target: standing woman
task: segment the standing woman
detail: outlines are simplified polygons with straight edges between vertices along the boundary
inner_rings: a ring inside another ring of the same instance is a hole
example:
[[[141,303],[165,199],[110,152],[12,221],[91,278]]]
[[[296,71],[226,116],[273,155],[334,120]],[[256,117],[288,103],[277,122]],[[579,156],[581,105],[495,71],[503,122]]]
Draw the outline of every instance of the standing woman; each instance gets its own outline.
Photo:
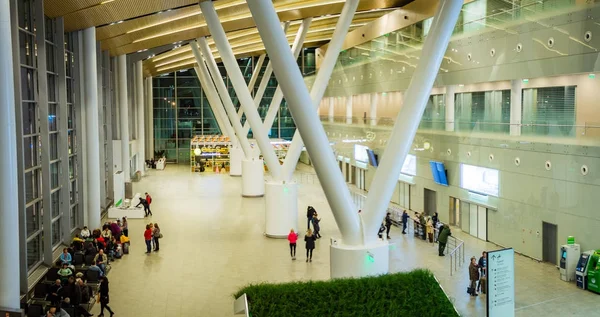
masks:
[[[305,242],[306,251],[306,255],[307,257],[306,262],[312,262],[312,255],[313,251],[315,248],[315,244],[316,238],[313,234],[311,229],[308,229],[306,234],[304,238]]]
[[[154,243],[155,246],[154,251],[159,251],[159,239],[161,238],[161,234],[159,226],[156,222],[154,225],[153,233]]]
[[[108,280],[106,276],[102,276],[101,278],[100,276],[100,287],[99,294],[101,307],[101,311],[99,317],[103,317],[104,315],[103,313],[105,308],[106,308],[112,317],[114,315],[114,313],[108,305],[109,301],[109,284]]]
[[[128,236],[128,228],[127,217],[123,217],[122,220],[122,224],[121,228],[123,233],[127,238]]]
[[[468,293],[472,296],[477,296],[476,288],[476,284],[480,277],[479,272],[479,268],[477,263],[477,259],[474,257],[472,257],[470,262],[469,269],[470,285],[468,289]]]
[[[296,256],[295,258],[296,252],[296,245],[298,237],[298,235],[299,234],[295,233],[294,229],[291,229],[287,239],[288,239],[290,248],[290,254],[292,258],[292,260],[296,260]]]
[[[314,231],[314,235],[316,239],[317,239],[321,238],[320,231],[320,219],[318,218],[318,214],[315,212],[313,216],[312,220]]]
[[[151,253],[151,248],[152,232],[150,228],[150,224],[146,225],[146,229],[144,232],[144,236],[147,249],[146,254]]]
[[[434,232],[434,228],[433,221],[429,216],[426,222],[426,230],[428,238],[430,243],[433,243]]]

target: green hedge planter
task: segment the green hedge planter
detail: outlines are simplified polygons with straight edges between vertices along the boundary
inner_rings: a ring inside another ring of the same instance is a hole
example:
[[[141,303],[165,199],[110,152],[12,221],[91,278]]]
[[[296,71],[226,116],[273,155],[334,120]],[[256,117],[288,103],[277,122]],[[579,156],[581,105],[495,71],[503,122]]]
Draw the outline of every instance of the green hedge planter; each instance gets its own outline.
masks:
[[[433,274],[427,270],[416,270],[411,272],[356,279],[339,279],[328,281],[295,282],[282,284],[266,284],[250,285],[239,290],[233,297],[238,298],[245,293],[248,298],[250,314],[252,317],[305,316],[323,317],[328,316],[354,316],[358,317],[371,316],[416,316],[431,317],[459,316],[452,304],[440,287]]]

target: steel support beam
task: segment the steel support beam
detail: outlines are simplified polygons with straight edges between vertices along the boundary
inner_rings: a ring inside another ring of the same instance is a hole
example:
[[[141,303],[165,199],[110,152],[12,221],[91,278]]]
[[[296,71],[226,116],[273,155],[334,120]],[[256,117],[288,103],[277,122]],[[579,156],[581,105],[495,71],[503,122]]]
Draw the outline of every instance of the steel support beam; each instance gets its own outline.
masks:
[[[376,172],[362,213],[365,241],[374,241],[376,238],[375,234],[385,214],[404,161],[410,149],[432,88],[455,25],[463,4],[462,0],[442,0],[437,10],[429,33],[425,40],[419,63],[412,77],[408,88],[404,94],[404,103],[400,111],[378,168]]]
[[[237,135],[237,139],[247,159],[253,156],[252,149],[246,135],[242,133],[243,129],[236,112],[233,103],[216,64],[212,58],[208,44],[204,38],[201,38],[200,43],[191,42],[192,50],[195,55],[200,72],[199,74],[204,77],[204,91],[212,94],[218,98],[208,102],[219,112],[226,129],[228,127],[226,119],[228,117],[233,130],[228,132],[233,136]],[[195,44],[199,44],[202,54],[198,51],[198,46]],[[208,56],[203,54],[210,54]]]
[[[124,174],[124,179],[125,183],[131,182],[130,161],[129,142],[130,138],[129,129],[129,105],[128,100],[127,77],[127,59],[126,55],[121,55],[117,57],[117,66],[118,89],[120,129],[122,171]]]
[[[359,2],[355,0],[350,0],[345,3],[328,48],[311,90],[310,96],[312,101],[313,108],[317,110],[324,94],[339,56],[340,51],[355,13]],[[284,175],[284,179],[291,179],[300,157],[304,145],[301,135],[301,130],[297,129],[295,132],[283,165]],[[327,152],[331,152],[329,145],[329,141],[322,143],[327,146]],[[268,40],[261,33],[264,43]],[[317,114],[316,122],[321,122]],[[286,98],[289,104],[290,100]],[[306,107],[307,103],[302,107]]]
[[[259,0],[247,0],[248,5],[270,58],[280,86],[285,96],[297,127],[306,142],[306,146],[315,166],[316,171],[343,237],[344,242],[351,245],[361,245],[362,239],[360,221],[349,193],[338,167],[323,127],[320,122],[318,115],[314,109],[320,102],[339,52],[332,54],[336,49],[330,49],[327,55],[334,61],[329,64],[324,63],[313,88],[323,85],[321,89],[313,89],[316,95],[313,99],[304,85],[297,85],[303,81],[303,77],[291,52],[285,34],[279,26],[280,22],[272,3]],[[347,32],[358,4],[358,0],[348,0],[345,4],[333,35],[332,42],[342,42]],[[294,173],[292,169],[286,171],[286,173]],[[313,104],[312,108],[306,106]],[[208,6],[206,2],[201,4]]]
[[[144,98],[143,71],[142,60],[136,62],[135,67],[135,77],[136,99],[135,97],[137,108],[137,142],[138,146],[137,163],[138,169],[144,177],[145,173],[145,119]]]
[[[280,180],[281,168],[278,158],[273,150],[268,136],[262,127],[262,121],[258,112],[254,104],[253,98],[248,90],[244,79],[230,45],[225,32],[214,7],[212,1],[200,2],[200,7],[216,46],[219,52],[237,96],[249,122],[253,132],[254,137],[263,155],[263,157],[271,173],[273,179]],[[215,63],[213,56],[210,56],[210,63]],[[278,24],[278,29],[283,32]],[[289,43],[286,49],[289,50]]]

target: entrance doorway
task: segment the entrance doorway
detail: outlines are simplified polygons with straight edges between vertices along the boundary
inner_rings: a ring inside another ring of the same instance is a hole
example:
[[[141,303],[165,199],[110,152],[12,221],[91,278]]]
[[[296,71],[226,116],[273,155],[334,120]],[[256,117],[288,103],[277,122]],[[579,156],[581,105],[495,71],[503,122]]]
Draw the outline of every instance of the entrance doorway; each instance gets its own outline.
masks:
[[[461,227],[461,217],[460,200],[456,198],[452,197],[449,197],[449,219],[450,225]]]
[[[542,234],[543,238],[543,261],[551,263],[555,265],[558,263],[557,258],[557,225],[551,223],[543,222]]]
[[[457,226],[458,226],[465,232],[484,241],[488,241],[487,236],[487,215],[489,211],[493,211],[493,209],[488,209],[487,207],[468,202],[462,201],[458,198],[450,197],[450,219],[455,221]]]
[[[425,215],[432,216],[437,211],[436,196],[436,192],[432,190],[425,188],[424,191],[424,211]]]

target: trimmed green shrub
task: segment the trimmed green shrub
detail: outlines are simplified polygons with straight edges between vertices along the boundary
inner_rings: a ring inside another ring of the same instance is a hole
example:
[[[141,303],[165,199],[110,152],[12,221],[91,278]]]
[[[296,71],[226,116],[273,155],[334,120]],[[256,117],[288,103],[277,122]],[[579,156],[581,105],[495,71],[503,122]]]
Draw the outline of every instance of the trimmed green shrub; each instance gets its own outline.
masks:
[[[393,316],[422,317],[431,316],[435,317],[458,316],[452,304],[448,299],[430,271],[421,269],[410,272],[355,279],[338,279],[327,281],[294,282],[281,284],[260,284],[246,286],[234,294],[234,298],[247,294],[250,312],[252,317],[305,316],[316,317],[339,316],[354,316],[358,317],[373,316],[389,317]]]

